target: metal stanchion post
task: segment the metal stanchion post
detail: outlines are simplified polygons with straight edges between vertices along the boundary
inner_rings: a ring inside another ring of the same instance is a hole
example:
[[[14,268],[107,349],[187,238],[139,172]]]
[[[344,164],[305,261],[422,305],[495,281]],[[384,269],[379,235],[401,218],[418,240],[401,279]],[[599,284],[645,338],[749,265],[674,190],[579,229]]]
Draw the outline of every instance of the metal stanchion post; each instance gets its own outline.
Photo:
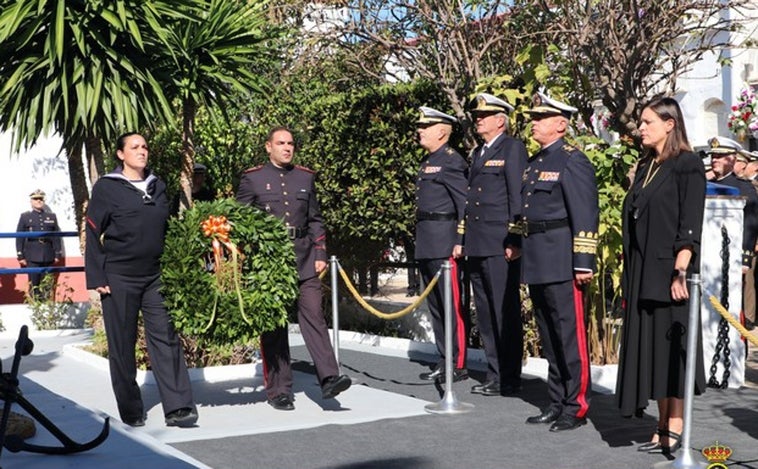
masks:
[[[452,389],[453,379],[453,350],[452,327],[453,322],[452,291],[452,283],[451,264],[449,261],[445,261],[442,267],[444,282],[444,302],[445,324],[445,392],[441,401],[435,404],[429,404],[425,406],[425,410],[430,413],[447,414],[457,414],[469,412],[474,408],[473,404],[458,401]]]
[[[691,287],[690,291],[689,320],[685,377],[685,386],[682,440],[681,453],[675,460],[660,462],[653,465],[652,469],[666,469],[670,468],[681,469],[704,469],[708,465],[704,461],[696,460],[691,449],[691,432],[692,408],[694,392],[697,348],[697,336],[700,318],[699,313],[701,300],[701,280],[699,274],[693,274],[689,281]]]
[[[339,318],[338,295],[338,273],[339,265],[336,256],[331,256],[330,261],[331,287],[332,317],[333,341],[333,346],[335,358],[338,368],[338,370],[341,374],[341,367],[339,355]]]

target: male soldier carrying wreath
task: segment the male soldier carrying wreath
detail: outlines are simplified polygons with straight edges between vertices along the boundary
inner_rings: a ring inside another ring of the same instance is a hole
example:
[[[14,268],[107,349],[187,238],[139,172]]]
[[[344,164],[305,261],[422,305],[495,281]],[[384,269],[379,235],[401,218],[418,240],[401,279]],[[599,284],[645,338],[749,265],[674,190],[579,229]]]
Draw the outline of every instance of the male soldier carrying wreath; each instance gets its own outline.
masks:
[[[458,227],[463,224],[467,186],[468,165],[463,157],[447,144],[457,118],[428,107],[420,107],[421,114],[417,122],[419,143],[429,154],[421,161],[416,188],[417,197],[415,259],[419,262],[420,273],[424,284],[428,286],[445,261],[451,261],[453,319],[452,323],[453,347],[449,352],[445,349],[444,281],[440,281],[427,297],[435,340],[440,359],[432,371],[419,374],[420,380],[445,380],[445,358],[450,352],[453,360],[453,381],[468,379],[466,364],[468,317],[462,314],[461,289],[461,277],[458,262],[453,256],[454,248],[462,246],[462,231]]]
[[[312,170],[292,164],[295,148],[292,133],[285,127],[275,127],[269,132],[265,147],[270,160],[267,164],[248,169],[242,176],[236,198],[240,203],[253,205],[266,212],[283,220],[294,245],[299,276],[299,296],[296,304],[300,329],[307,348],[314,361],[324,400],[333,398],[350,387],[351,381],[347,375],[340,375],[321,307],[322,297],[320,275],[326,268],[326,237],[315,189],[315,176]],[[264,379],[268,403],[277,410],[293,410],[292,375],[288,337],[288,330],[286,326],[261,334],[261,351],[264,363]]]

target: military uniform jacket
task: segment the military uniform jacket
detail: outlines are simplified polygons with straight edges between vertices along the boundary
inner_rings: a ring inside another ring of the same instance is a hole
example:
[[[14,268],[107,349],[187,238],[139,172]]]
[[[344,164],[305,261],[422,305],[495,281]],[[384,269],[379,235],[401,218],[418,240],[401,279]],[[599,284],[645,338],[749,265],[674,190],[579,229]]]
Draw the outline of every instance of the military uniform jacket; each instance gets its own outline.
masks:
[[[521,209],[521,177],[527,162],[527,153],[523,142],[501,133],[481,155],[483,144],[472,150],[471,157],[472,163],[469,172],[469,189],[467,197],[464,242],[466,256],[483,257],[503,255],[506,245],[519,245],[519,236],[509,236],[509,224],[520,217]]]
[[[588,158],[580,151],[560,139],[532,156],[523,175],[522,198],[522,223],[551,221],[560,226],[559,220],[568,220],[565,226],[538,232],[527,233],[522,238],[522,282],[530,284],[540,284],[567,281],[573,279],[575,270],[595,271],[595,254],[599,221],[598,194],[594,169]]]
[[[438,259],[450,257],[454,245],[462,244],[462,236],[457,227],[462,226],[465,214],[465,206],[467,186],[468,166],[464,158],[456,151],[447,145],[443,146],[425,157],[420,166],[416,188],[417,213],[415,255],[415,259]]]
[[[55,259],[63,257],[61,241],[61,237],[52,237],[48,238],[16,238],[17,259],[21,260],[24,259],[31,262],[38,263],[52,263]],[[32,210],[24,213],[20,216],[16,231],[19,232],[35,232],[46,231],[51,232],[60,231],[55,213]]]
[[[724,178],[717,180],[711,180],[715,183],[737,188],[741,196],[746,198],[746,204],[744,208],[743,230],[742,263],[743,266],[750,266],[754,253],[756,241],[758,234],[758,195],[751,181],[739,178],[733,173],[731,173]]]
[[[243,173],[236,198],[241,203],[252,205],[268,213],[281,219],[288,225],[296,254],[299,277],[303,281],[316,275],[315,260],[327,261],[326,244],[326,237],[319,204],[316,196],[315,175],[312,170],[299,166],[291,165],[285,168],[280,168],[269,162],[264,165],[249,169]]]

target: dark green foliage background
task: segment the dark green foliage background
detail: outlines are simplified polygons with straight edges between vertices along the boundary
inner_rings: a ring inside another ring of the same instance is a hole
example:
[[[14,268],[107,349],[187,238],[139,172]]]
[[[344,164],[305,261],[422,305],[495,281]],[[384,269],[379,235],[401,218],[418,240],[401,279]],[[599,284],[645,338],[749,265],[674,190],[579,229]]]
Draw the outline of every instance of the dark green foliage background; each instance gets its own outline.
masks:
[[[344,265],[365,266],[378,260],[391,241],[406,233],[412,235],[415,218],[415,181],[424,150],[419,146],[417,132],[418,107],[424,105],[450,112],[445,106],[439,93],[431,83],[416,82],[409,84],[387,85],[366,89],[359,92],[347,92],[324,97],[311,103],[303,109],[303,122],[309,124],[302,132],[304,142],[300,151],[300,161],[318,171],[319,196],[325,224],[329,232],[329,251],[338,257]],[[453,146],[460,140],[460,135],[456,135]]]
[[[213,202],[201,202],[170,221],[162,263],[163,292],[175,326],[180,333],[204,343],[216,345],[247,344],[264,332],[287,324],[287,311],[298,295],[298,277],[293,246],[281,220],[266,214],[255,208],[241,205],[232,199],[221,199]],[[236,291],[217,292],[214,273],[205,270],[205,255],[212,252],[211,240],[202,233],[200,224],[211,215],[225,215],[232,225],[230,238],[244,256],[240,282],[240,288],[246,317],[253,323],[248,325],[241,315]],[[207,332],[203,332],[211,320],[215,301],[218,301],[215,321]]]

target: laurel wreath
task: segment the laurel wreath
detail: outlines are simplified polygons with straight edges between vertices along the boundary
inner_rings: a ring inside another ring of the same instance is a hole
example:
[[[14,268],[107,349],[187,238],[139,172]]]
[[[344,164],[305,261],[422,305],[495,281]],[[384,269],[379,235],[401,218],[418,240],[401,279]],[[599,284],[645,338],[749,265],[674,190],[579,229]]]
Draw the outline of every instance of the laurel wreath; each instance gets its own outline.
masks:
[[[255,208],[241,205],[232,199],[222,199],[217,201],[196,203],[193,208],[183,212],[181,217],[170,219],[162,261],[163,292],[175,327],[182,334],[220,345],[250,342],[262,333],[287,324],[287,311],[298,296],[298,277],[293,246],[282,221]]]

